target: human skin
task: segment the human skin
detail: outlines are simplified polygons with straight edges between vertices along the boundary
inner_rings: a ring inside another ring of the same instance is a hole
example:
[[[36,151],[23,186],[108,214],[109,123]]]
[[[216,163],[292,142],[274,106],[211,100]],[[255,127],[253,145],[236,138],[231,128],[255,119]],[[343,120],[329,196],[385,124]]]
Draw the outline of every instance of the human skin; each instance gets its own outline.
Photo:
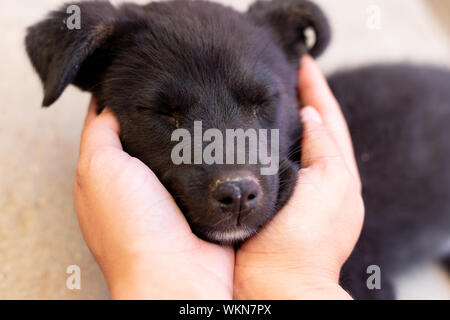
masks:
[[[300,111],[304,129],[304,135],[302,143],[302,166],[294,194],[289,202],[262,231],[245,243],[236,253],[234,289],[235,299],[347,299],[351,298],[338,284],[340,270],[355,246],[362,228],[364,213],[364,206],[361,194],[361,184],[349,132],[342,113],[324,78],[311,58],[306,56],[302,61],[302,67],[299,76],[300,90],[304,103],[315,107],[305,107]]]
[[[97,116],[95,100],[90,105],[81,139],[80,154],[74,188],[74,197],[80,226],[87,244],[99,264],[110,290],[111,297],[117,299],[230,299],[232,295],[234,260],[234,252],[232,248],[212,244],[199,239],[192,233],[188,224],[173,199],[150,169],[139,160],[130,156],[123,151],[119,138],[119,125],[111,111],[107,110]]]
[[[364,208],[361,196],[361,186],[348,130],[338,105],[314,61],[306,55],[302,60],[300,93],[305,104],[314,106],[300,110],[306,133],[302,142],[302,166],[294,195],[288,203],[267,226],[235,252],[233,248],[205,242],[194,235],[176,203],[151,170],[140,161],[124,152],[119,139],[120,129],[117,119],[108,108],[97,116],[95,99],[91,101],[81,138],[80,153],[74,187],[74,198],[80,226],[87,244],[103,272],[113,299],[253,299],[343,299],[350,298],[338,284],[338,278],[341,267],[350,254],[359,236],[363,220]]]

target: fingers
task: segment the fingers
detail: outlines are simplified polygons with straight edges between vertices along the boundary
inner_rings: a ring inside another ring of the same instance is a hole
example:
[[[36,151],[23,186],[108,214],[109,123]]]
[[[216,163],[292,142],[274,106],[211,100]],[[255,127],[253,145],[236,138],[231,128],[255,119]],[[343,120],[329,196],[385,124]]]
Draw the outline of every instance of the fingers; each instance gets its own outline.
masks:
[[[109,147],[122,150],[122,146],[119,138],[120,128],[119,123],[112,111],[106,107],[99,116],[97,113],[97,106],[96,101],[92,98],[85,121],[85,125],[83,130],[80,148],[80,156],[90,154],[99,149],[105,147]]]
[[[332,159],[337,160],[342,157],[337,145],[333,138],[330,135],[327,129],[324,125],[322,117],[315,108],[308,106],[301,109],[301,116],[304,127],[304,133],[302,143],[302,168],[309,168],[317,164],[322,164]]]
[[[311,105],[315,107],[320,114],[326,127],[339,148],[342,155],[353,175],[359,180],[359,174],[355,158],[350,134],[344,117],[338,103],[335,98],[324,77],[313,59],[309,56],[305,56],[301,62],[301,67],[299,75],[299,88],[302,99],[305,105]]]

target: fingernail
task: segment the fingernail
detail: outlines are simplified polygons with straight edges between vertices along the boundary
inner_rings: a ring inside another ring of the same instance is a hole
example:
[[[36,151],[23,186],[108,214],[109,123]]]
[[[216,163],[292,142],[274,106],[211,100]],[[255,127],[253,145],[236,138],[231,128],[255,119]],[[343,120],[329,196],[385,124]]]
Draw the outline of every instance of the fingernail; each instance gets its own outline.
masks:
[[[301,111],[301,117],[304,122],[309,122],[309,121],[317,123],[322,124],[323,122],[321,115],[319,113],[314,107],[310,106],[305,106]]]

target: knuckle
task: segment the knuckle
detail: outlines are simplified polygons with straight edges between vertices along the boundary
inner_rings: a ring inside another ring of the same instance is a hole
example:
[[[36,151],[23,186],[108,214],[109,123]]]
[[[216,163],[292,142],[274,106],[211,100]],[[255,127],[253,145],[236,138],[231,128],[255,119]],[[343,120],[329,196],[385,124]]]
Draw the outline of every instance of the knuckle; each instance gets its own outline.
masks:
[[[364,215],[365,213],[365,205],[364,200],[361,194],[357,194],[359,195],[356,198],[356,205],[359,212]]]
[[[343,171],[341,175],[340,176],[340,180],[341,184],[348,192],[353,193],[357,190],[355,182],[351,174],[347,171]]]
[[[83,175],[81,171],[78,166],[75,175],[74,184],[73,189],[73,193],[75,197],[77,191],[82,189],[83,187]]]
[[[332,158],[334,159],[328,158],[330,159],[323,159],[316,162],[317,168],[322,171],[324,175],[333,179],[340,179],[344,180],[347,171],[343,162],[340,158]]]
[[[103,168],[105,168],[111,160],[110,154],[107,149],[98,149],[90,154],[81,156],[78,162],[75,178],[76,185],[82,185],[86,178],[96,174],[98,172]]]
[[[74,196],[77,189],[82,189],[84,182],[86,174],[86,161],[84,158],[80,157],[79,161],[78,159],[77,167],[75,172],[74,185]]]
[[[355,184],[357,191],[361,196],[362,193],[362,183],[359,177],[356,177],[355,180]]]
[[[341,161],[341,159],[323,159],[315,162],[309,175],[309,179],[313,179],[313,180],[318,182],[322,182],[326,181],[333,185],[344,194],[361,196],[361,183],[348,169],[344,161]]]
[[[85,166],[85,170],[90,174],[94,173],[101,169],[106,167],[111,160],[111,156],[107,148],[100,148],[96,150],[95,150],[91,155],[86,158]]]
[[[314,160],[311,166],[316,171],[321,172],[322,175],[327,176],[334,176],[338,170],[336,169],[337,165],[336,161],[332,160],[331,158],[327,158],[323,157],[324,158],[320,158],[314,159]]]
[[[318,168],[302,168],[300,172],[297,182],[297,185],[301,187],[301,185],[305,184],[314,185],[320,184],[326,178],[323,171]]]

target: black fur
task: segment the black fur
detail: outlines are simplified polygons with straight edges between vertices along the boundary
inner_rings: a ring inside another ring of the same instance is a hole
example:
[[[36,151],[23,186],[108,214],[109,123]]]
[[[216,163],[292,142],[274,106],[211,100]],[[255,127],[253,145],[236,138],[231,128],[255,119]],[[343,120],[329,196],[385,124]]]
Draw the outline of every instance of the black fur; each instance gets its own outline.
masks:
[[[257,23],[261,16],[255,8],[250,14],[242,14],[220,5],[203,1],[178,1],[149,4],[145,6],[126,4],[114,9],[107,1],[79,3],[83,17],[81,30],[65,30],[63,23],[67,15],[63,9],[54,12],[44,21],[30,28],[26,40],[28,53],[44,84],[45,94],[44,105],[53,102],[69,82],[92,92],[98,98],[100,107],[110,106],[117,115],[121,125],[121,137],[125,150],[145,162],[158,176],[175,197],[195,232],[202,238],[223,242],[221,238],[213,237],[214,232],[232,231],[230,220],[221,213],[214,200],[204,196],[210,193],[210,185],[225,175],[237,175],[236,171],[250,173],[260,182],[264,196],[256,209],[241,226],[250,234],[256,232],[289,198],[297,172],[294,161],[298,155],[289,149],[298,147],[301,130],[297,109],[296,72],[297,64],[291,65],[279,44],[280,38]],[[260,176],[259,165],[234,166],[208,165],[175,165],[169,160],[175,142],[170,141],[171,132],[178,126],[192,131],[194,120],[203,120],[203,129],[216,128],[223,130],[227,128],[280,128],[281,160],[280,176]],[[296,11],[296,21],[300,24],[298,42],[291,41],[292,51],[305,41],[301,31],[309,26]],[[308,1],[292,2],[292,8],[298,10],[305,6],[309,11],[313,7]],[[45,37],[48,45],[42,48]],[[326,25],[319,30],[327,31]],[[61,80],[56,86],[54,79]],[[286,19],[290,13],[286,10]]]
[[[82,13],[82,30],[68,30],[64,24],[66,7],[51,13],[47,19],[29,29],[26,41],[27,52],[44,85],[44,105],[48,106],[57,99],[70,82],[97,96],[101,108],[108,106],[116,113],[121,126],[121,139],[126,151],[139,158],[153,170],[175,198],[185,214],[194,232],[206,240],[224,242],[213,234],[233,229],[232,221],[223,216],[209,197],[211,184],[220,177],[249,173],[258,179],[264,195],[252,215],[246,216],[241,226],[252,233],[266,223],[289,199],[296,180],[299,161],[298,147],[301,136],[301,127],[298,115],[297,72],[299,57],[308,50],[305,33],[306,28],[314,28],[317,41],[308,52],[316,56],[324,50],[330,38],[329,24],[318,7],[305,0],[258,1],[245,13],[239,13],[227,7],[203,1],[178,1],[151,3],[145,6],[126,4],[116,8],[104,1],[78,3]],[[361,239],[342,272],[342,284],[357,298],[393,298],[391,278],[413,263],[450,256],[450,199],[449,144],[447,140],[450,135],[450,72],[432,68],[394,65],[371,67],[333,75],[330,79],[331,86],[341,104],[351,129],[363,181],[367,217]],[[249,128],[280,128],[281,169],[278,176],[260,176],[259,165],[174,165],[169,157],[175,143],[170,141],[171,132],[178,126],[192,131],[194,120],[202,120],[204,129]],[[372,264],[380,265],[382,272],[382,291],[371,291],[366,288],[367,267]]]
[[[360,298],[393,298],[392,277],[405,271],[411,265],[450,257],[450,140],[450,72],[433,67],[420,67],[408,65],[385,65],[368,67],[335,74],[329,78],[330,84],[342,107],[350,128],[363,184],[363,194],[366,207],[366,218],[361,238],[352,256],[343,268],[342,281],[345,287],[352,287],[351,293]],[[368,290],[365,281],[368,277],[366,270],[369,265],[381,266],[383,284],[381,290]]]

